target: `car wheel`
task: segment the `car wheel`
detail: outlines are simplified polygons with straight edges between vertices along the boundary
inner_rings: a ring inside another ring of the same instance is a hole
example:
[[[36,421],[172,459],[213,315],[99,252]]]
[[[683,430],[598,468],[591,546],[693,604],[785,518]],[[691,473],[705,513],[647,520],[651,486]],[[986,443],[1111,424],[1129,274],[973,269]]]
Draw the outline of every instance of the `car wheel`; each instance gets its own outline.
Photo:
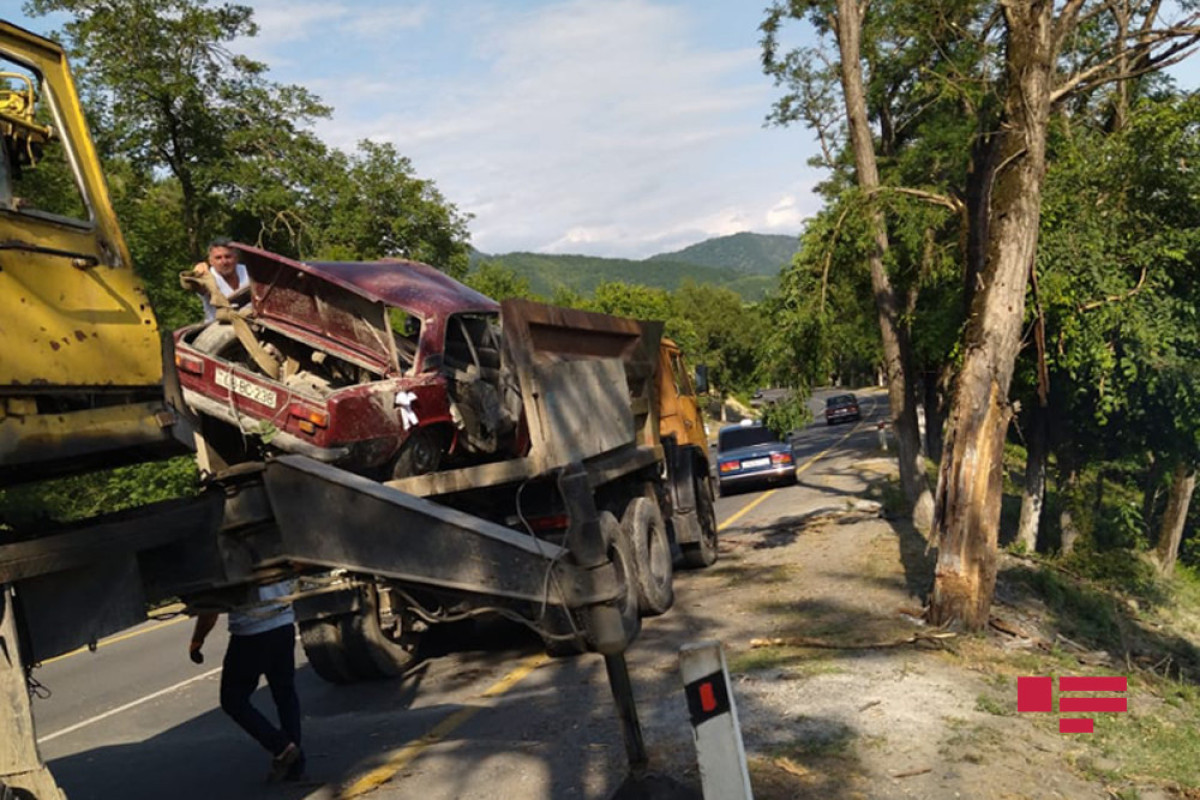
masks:
[[[412,433],[402,446],[393,463],[392,478],[397,480],[438,471],[443,454],[442,438],[435,430],[428,428],[419,428]]]

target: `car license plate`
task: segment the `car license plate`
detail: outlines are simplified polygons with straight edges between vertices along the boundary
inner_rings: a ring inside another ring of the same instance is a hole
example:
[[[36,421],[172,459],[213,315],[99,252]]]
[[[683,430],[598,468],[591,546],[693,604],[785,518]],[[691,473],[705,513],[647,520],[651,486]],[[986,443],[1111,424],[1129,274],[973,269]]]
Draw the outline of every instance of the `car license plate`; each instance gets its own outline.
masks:
[[[267,407],[274,408],[277,400],[276,392],[231,374],[228,370],[218,368],[215,372],[215,381],[218,386],[231,390],[235,393]]]
[[[756,468],[770,465],[770,458],[768,457],[751,459],[742,461],[742,468]]]

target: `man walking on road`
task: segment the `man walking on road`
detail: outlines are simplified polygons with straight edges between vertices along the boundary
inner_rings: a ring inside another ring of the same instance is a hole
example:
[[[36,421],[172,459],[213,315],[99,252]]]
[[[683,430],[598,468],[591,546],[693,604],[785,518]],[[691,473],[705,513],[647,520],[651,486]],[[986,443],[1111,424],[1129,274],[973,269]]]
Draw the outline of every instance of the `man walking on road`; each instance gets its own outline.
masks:
[[[302,780],[306,760],[301,747],[301,721],[299,701],[295,686],[294,613],[290,603],[271,602],[292,593],[292,581],[281,582],[257,587],[258,604],[230,611],[228,615],[229,642],[223,661],[220,689],[220,706],[230,717],[272,755],[268,782]],[[217,613],[197,615],[195,628],[189,647],[189,657],[198,664],[203,662],[202,645],[217,621]],[[266,679],[279,716],[280,728],[276,727],[249,701],[263,675]]]

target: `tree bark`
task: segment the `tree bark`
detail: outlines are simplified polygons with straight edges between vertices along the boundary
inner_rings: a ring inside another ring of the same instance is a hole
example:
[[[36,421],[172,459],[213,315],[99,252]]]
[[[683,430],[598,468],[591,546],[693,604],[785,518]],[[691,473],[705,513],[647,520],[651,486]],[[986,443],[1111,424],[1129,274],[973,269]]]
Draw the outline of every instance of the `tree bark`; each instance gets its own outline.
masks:
[[[939,551],[929,617],[935,625],[955,624],[974,631],[986,626],[995,583],[999,517],[1001,508],[1003,443],[1011,415],[1008,394],[1020,341],[1028,278],[1037,245],[1054,52],[1052,0],[1014,0],[1003,5],[1007,34],[1006,64],[1007,84],[998,168],[992,193],[987,256],[974,293],[964,339],[964,357],[955,392],[939,476],[933,526]]]
[[[1078,473],[1073,465],[1065,465],[1059,475],[1057,482],[1060,505],[1059,521],[1060,525],[1060,554],[1066,556],[1072,553],[1081,533],[1075,520],[1073,511],[1078,484]]]
[[[1155,557],[1160,574],[1171,575],[1176,562],[1190,503],[1196,485],[1196,472],[1195,465],[1187,461],[1181,460],[1174,469],[1170,491],[1155,552]]]
[[[928,370],[923,374],[925,420],[926,428],[925,432],[926,452],[932,457],[939,456],[943,448],[942,435],[943,419],[940,394],[938,386],[939,372],[932,370]]]
[[[1143,489],[1142,520],[1145,533],[1148,537],[1153,529],[1153,520],[1161,490],[1160,484],[1166,468],[1166,461],[1160,457],[1156,457],[1154,452],[1148,453],[1149,464]]]
[[[1046,410],[1036,405],[1032,410],[1027,441],[1027,457],[1023,495],[1016,542],[1028,554],[1036,551],[1046,487],[1047,441],[1047,431]]]
[[[868,216],[874,241],[869,264],[884,352],[884,370],[894,431],[897,444],[899,469],[902,489],[913,510],[914,526],[927,531],[931,522],[932,498],[924,473],[916,408],[916,394],[912,379],[911,347],[907,329],[901,320],[898,299],[883,262],[889,245],[884,216],[874,204]],[[864,4],[860,7],[856,0],[837,0],[837,12],[833,21],[841,55],[841,76],[850,140],[854,154],[858,183],[865,196],[871,198],[880,185],[874,146],[869,127],[861,63],[861,39]]]

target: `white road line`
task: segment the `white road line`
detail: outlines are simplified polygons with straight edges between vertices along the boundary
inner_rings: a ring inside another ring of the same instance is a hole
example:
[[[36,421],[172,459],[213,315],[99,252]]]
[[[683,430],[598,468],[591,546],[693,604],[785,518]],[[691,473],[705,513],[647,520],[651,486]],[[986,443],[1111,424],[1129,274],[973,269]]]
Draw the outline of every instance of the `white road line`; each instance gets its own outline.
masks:
[[[73,732],[157,698],[200,680],[207,678],[220,672],[222,667],[217,667],[208,671],[113,709],[37,739],[39,745]]]

